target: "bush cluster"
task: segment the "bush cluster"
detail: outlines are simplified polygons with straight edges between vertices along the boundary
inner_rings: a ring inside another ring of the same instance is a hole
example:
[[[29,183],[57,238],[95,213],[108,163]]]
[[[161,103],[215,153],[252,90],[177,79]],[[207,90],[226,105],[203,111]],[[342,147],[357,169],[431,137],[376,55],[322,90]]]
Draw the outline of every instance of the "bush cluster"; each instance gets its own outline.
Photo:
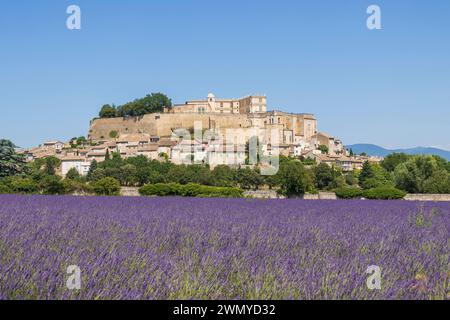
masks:
[[[382,186],[364,191],[363,196],[368,199],[385,200],[389,200],[402,199],[406,196],[406,192],[405,192],[394,187],[384,186]]]
[[[335,189],[336,196],[341,199],[358,199],[362,198],[380,200],[386,200],[403,199],[407,193],[403,191],[391,186],[381,186],[374,188],[365,190],[357,188],[347,187]]]
[[[243,197],[243,190],[239,188],[231,187],[218,187],[208,186],[191,183],[184,185],[176,183],[159,183],[155,184],[149,184],[144,186],[139,189],[140,194],[146,196],[170,196],[193,197],[211,197],[232,198],[236,198]]]
[[[341,199],[353,199],[362,198],[363,196],[363,190],[357,188],[351,187],[345,187],[341,188],[335,189],[336,196]]]
[[[97,195],[110,196],[116,196],[120,194],[120,185],[119,181],[113,178],[109,177],[106,177],[94,182],[90,187],[93,192]]]

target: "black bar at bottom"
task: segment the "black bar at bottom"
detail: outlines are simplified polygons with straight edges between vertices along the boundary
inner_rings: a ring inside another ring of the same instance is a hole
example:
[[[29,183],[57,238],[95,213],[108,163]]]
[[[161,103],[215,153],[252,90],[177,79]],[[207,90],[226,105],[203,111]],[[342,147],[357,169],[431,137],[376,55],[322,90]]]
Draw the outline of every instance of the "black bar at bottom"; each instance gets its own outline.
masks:
[[[403,317],[428,312],[428,308],[436,312],[450,306],[449,301],[0,301],[0,308],[2,312],[8,309],[16,316],[24,312],[42,312],[46,314],[52,313],[59,314],[58,319],[64,319],[65,315],[76,316],[86,316],[92,311],[100,312],[104,315],[111,315],[127,319],[139,314],[139,319],[246,319],[292,319],[293,315],[297,319],[312,319],[310,315],[315,319],[325,316],[344,316],[355,313],[364,317],[377,314],[383,317],[388,315],[386,307],[400,308]],[[56,311],[61,307],[61,312]]]

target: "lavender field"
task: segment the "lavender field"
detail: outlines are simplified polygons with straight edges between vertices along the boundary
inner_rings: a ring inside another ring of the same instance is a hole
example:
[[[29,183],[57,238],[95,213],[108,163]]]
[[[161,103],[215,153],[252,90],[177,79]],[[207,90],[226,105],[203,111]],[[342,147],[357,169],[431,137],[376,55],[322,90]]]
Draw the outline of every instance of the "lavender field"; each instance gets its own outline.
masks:
[[[449,299],[450,217],[450,205],[446,203],[355,201],[248,200],[235,199],[51,197],[0,195],[0,299]],[[382,290],[368,290],[366,268],[371,265],[378,265],[382,271]],[[81,290],[69,290],[66,286],[68,265],[78,265],[81,270]]]

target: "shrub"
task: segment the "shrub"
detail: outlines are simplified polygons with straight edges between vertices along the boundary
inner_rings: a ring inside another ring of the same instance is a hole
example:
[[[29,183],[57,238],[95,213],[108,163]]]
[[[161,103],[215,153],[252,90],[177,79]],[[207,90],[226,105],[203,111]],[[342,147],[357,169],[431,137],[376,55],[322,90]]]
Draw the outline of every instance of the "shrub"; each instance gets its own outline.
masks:
[[[67,178],[63,180],[64,190],[65,188],[65,193],[70,194],[82,194],[91,193],[93,192],[89,187],[87,184],[82,181],[78,180],[71,180]]]
[[[111,132],[110,130],[109,137],[114,139],[119,137],[119,135],[118,131],[114,130],[112,130]]]
[[[376,188],[370,189],[363,192],[363,196],[368,199],[390,200],[397,199],[403,199],[407,193],[394,187],[386,186],[382,186]]]
[[[39,185],[41,189],[44,194],[55,195],[59,195],[64,194],[66,193],[66,189],[64,184],[60,177],[56,176],[46,176],[40,183],[40,185]]]
[[[140,194],[144,196],[171,196],[194,197],[223,197],[236,198],[243,197],[243,190],[238,188],[224,187],[216,187],[208,186],[197,184],[192,183],[184,185],[174,183],[164,184],[160,183],[158,184],[152,184],[146,185],[139,189]]]
[[[120,193],[120,185],[119,181],[113,178],[109,177],[105,177],[93,183],[91,187],[93,192],[98,195],[103,195],[108,196],[119,195]]]
[[[66,177],[66,179],[75,180],[80,178],[80,175],[77,169],[76,168],[72,168],[67,172]]]
[[[14,179],[11,183],[11,187],[13,192],[27,194],[37,193],[39,189],[38,185],[36,182],[29,178],[22,178],[20,179]]]
[[[203,186],[199,186],[197,197],[208,197],[229,198],[238,198],[243,197],[243,190],[239,188],[227,187],[221,187]]]
[[[11,193],[11,189],[6,185],[2,183],[0,183],[0,194],[6,194]]]
[[[363,190],[356,188],[346,187],[348,188],[343,187],[345,188],[341,188],[335,189],[336,196],[341,199],[352,199],[361,198],[363,195]]]
[[[176,183],[162,184],[164,183],[158,183],[156,184],[152,184],[146,185],[140,188],[139,191],[141,195],[148,196],[176,196],[181,194],[181,185]]]
[[[202,186],[198,184],[190,183],[189,184],[181,186],[180,187],[180,195],[184,197],[196,197],[203,193],[202,190]]]

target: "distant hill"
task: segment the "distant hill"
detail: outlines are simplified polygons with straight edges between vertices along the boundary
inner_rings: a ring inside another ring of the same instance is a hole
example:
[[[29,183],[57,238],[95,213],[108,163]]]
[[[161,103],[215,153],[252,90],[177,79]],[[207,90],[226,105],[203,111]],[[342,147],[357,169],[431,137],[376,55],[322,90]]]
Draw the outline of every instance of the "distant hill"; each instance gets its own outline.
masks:
[[[395,153],[402,153],[415,155],[416,154],[436,155],[440,156],[450,162],[450,151],[448,151],[436,148],[426,147],[420,147],[405,149],[386,149],[382,147],[376,145],[370,144],[355,144],[346,146],[348,149],[352,149],[355,154],[359,154],[364,152],[368,155],[375,156],[380,156],[384,157],[390,154]]]

